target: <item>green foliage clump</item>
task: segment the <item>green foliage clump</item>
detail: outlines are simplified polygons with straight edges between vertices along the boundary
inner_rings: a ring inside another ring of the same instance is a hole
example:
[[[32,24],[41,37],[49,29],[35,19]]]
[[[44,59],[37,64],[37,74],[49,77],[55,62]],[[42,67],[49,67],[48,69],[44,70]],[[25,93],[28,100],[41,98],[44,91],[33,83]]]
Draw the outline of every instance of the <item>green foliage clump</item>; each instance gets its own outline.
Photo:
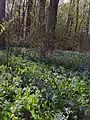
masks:
[[[88,59],[87,58],[86,63],[82,62],[84,59],[82,54],[81,57],[78,53],[73,54],[74,53],[72,53],[63,52],[59,53],[50,60],[45,63],[46,62],[34,61],[32,60],[34,59],[26,59],[29,58],[28,53],[24,55],[24,58],[22,55],[17,56],[17,57],[13,55],[9,57],[8,70],[5,65],[1,65],[0,68],[0,82],[1,80],[0,89],[0,120],[23,120],[21,119],[30,120],[60,120],[75,120],[80,119],[84,117],[84,113],[86,115],[90,108],[86,106],[88,106],[90,102],[90,93],[89,95],[90,87],[90,75],[89,68],[86,68],[89,63]],[[82,68],[80,63],[79,64],[79,60],[82,64],[86,64]],[[80,56],[80,60],[78,57],[78,54]],[[67,57],[68,59],[65,58]]]

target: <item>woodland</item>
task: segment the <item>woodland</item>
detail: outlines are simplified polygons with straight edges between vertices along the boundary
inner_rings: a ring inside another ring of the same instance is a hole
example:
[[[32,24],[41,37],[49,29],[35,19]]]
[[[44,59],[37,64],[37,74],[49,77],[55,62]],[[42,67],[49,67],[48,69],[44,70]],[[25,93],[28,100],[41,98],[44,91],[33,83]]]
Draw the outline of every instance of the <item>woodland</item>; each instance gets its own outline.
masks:
[[[90,120],[90,0],[0,0],[0,120]]]

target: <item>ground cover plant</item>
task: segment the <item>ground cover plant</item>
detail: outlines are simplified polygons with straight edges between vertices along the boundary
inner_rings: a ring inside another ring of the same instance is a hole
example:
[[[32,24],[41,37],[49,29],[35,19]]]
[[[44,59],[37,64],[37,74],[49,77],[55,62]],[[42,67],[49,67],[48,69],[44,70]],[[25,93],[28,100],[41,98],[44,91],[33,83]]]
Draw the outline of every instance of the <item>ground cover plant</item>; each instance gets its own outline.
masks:
[[[5,58],[0,62],[0,120],[53,120],[81,120],[83,119],[86,114],[87,116],[90,109],[90,55],[88,54],[82,54],[75,52],[76,53],[68,52],[64,52],[60,51],[55,53],[51,59],[40,61],[38,55],[26,50],[22,54],[18,54],[14,55],[10,53],[8,63],[8,68],[7,68],[5,59],[6,53],[5,55],[2,51],[0,54],[1,58]]]

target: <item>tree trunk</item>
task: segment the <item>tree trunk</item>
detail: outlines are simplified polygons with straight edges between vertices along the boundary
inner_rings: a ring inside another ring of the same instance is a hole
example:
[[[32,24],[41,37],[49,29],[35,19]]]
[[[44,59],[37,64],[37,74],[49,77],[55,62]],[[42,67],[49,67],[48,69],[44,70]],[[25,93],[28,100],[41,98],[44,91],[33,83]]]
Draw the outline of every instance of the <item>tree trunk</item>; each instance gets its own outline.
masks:
[[[76,18],[75,31],[75,37],[76,35],[78,26],[79,14],[79,4],[80,0],[77,0],[77,7],[76,14]]]
[[[48,44],[48,51],[49,49],[51,53],[52,53],[54,49],[55,37],[55,28],[57,20],[57,12],[59,0],[50,0],[50,3],[48,17],[48,21],[47,32],[48,42],[47,40]]]
[[[82,26],[85,19],[86,14],[85,9],[87,5],[86,2],[87,4],[87,0],[85,0],[84,5],[83,3],[83,8],[82,13],[83,11],[82,16],[82,18],[79,24],[78,28],[79,34],[78,33],[79,37],[79,50],[83,52],[83,46],[84,38],[83,40],[84,36],[83,38]]]
[[[17,23],[18,21],[17,25],[17,29],[18,41],[21,35],[21,8],[22,0],[19,1],[18,12],[18,16],[17,21],[18,19]]]
[[[32,10],[33,0],[28,0],[27,3],[27,12],[26,25],[26,35],[30,34],[31,21],[31,16],[32,18],[31,14]]]
[[[70,42],[73,40],[73,34],[74,20],[74,12],[73,12],[75,8],[75,0],[70,0],[69,6],[68,17],[67,19],[65,31],[66,31],[63,37],[63,45],[62,45],[64,49],[66,49],[73,50],[74,42]],[[73,44],[72,45],[72,43],[73,43]]]
[[[22,11],[23,9],[22,13],[22,17],[21,26],[21,37],[24,37],[24,26],[25,28],[24,24],[25,26],[24,20],[25,22],[25,0],[24,0],[23,5]]]
[[[84,37],[83,48],[86,52],[89,48],[90,43],[89,40],[89,34],[88,36],[89,31],[90,21],[90,2],[87,4],[89,4],[88,7],[88,14],[86,26],[86,31]]]
[[[45,18],[45,12],[46,0],[40,0],[39,3],[39,22],[40,32],[39,30],[40,34],[40,58],[43,59],[46,57],[46,46],[45,35],[46,31]]]
[[[19,37],[21,34],[21,8],[22,0],[20,0],[19,7],[19,12],[18,10],[19,16]]]
[[[0,0],[0,24],[2,24],[3,20],[4,18],[5,20],[5,0]],[[0,47],[3,48],[5,47],[5,33],[3,32],[0,36]],[[0,31],[1,33],[1,29],[0,27]]]
[[[73,13],[72,13],[74,9],[75,5],[75,0],[70,0],[69,10],[68,15],[68,17],[66,29],[66,34],[67,32],[70,36],[72,29],[72,28],[74,17]]]
[[[82,24],[85,18],[86,13],[85,12],[86,4],[86,0],[85,1],[85,3],[83,5],[83,15],[78,27],[79,31],[80,32]]]
[[[89,28],[90,24],[90,3],[89,1],[89,5],[88,14],[86,27],[86,39],[88,39]]]

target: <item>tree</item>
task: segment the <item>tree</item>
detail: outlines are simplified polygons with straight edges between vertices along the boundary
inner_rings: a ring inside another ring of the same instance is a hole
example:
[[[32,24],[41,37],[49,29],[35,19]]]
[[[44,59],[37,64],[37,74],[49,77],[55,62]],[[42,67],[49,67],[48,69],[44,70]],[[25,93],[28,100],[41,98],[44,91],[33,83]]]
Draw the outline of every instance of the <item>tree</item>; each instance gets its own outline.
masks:
[[[89,29],[90,23],[90,1],[88,4],[88,13],[86,26],[86,41],[88,38]]]
[[[68,15],[67,25],[66,28],[66,33],[69,33],[69,36],[71,34],[73,22],[74,22],[74,14],[73,13],[75,5],[75,0],[70,0],[69,10]]]
[[[48,10],[48,19],[47,32],[48,39],[47,44],[48,42],[48,48],[52,54],[53,49],[54,50],[55,36],[55,29],[57,21],[57,12],[59,0],[50,0],[50,4]]]
[[[24,37],[24,27],[25,23],[24,25],[25,17],[25,0],[24,0],[23,5],[22,11],[22,15],[21,26],[21,36]]]
[[[46,31],[45,26],[46,28],[45,21],[45,12],[46,0],[40,0],[39,3],[39,20],[40,34],[40,45],[41,43],[40,48],[40,55],[41,59],[45,58],[46,56],[46,45],[45,41],[46,43],[45,36]]]
[[[21,10],[22,0],[20,0],[18,11],[18,34],[20,38],[21,35]]]
[[[75,35],[76,35],[78,27],[79,14],[79,4],[80,0],[77,0],[77,4],[76,13],[76,18],[75,31]]]
[[[31,16],[32,18],[31,14],[32,10],[33,0],[28,0],[27,3],[27,12],[26,25],[26,35],[30,33],[31,21]]]
[[[40,39],[42,39],[41,44],[41,58],[49,57],[49,54],[48,54],[50,51],[50,55],[54,49],[55,35],[55,28],[57,20],[57,11],[59,0],[50,0],[50,4],[48,10],[48,20],[47,25],[47,29],[46,31],[45,22],[45,8],[46,0],[40,0],[39,5],[39,16],[40,30],[41,35],[40,33]]]
[[[88,9],[86,22],[86,26],[84,38],[83,44],[83,48],[84,50],[88,50],[89,48],[90,43],[89,40],[89,32],[90,20],[90,2],[88,2]]]
[[[2,24],[4,19],[5,19],[5,0],[0,0],[0,24]],[[4,31],[0,36],[0,47],[3,47],[1,48],[5,47],[5,36]],[[2,28],[0,26],[0,32]]]

